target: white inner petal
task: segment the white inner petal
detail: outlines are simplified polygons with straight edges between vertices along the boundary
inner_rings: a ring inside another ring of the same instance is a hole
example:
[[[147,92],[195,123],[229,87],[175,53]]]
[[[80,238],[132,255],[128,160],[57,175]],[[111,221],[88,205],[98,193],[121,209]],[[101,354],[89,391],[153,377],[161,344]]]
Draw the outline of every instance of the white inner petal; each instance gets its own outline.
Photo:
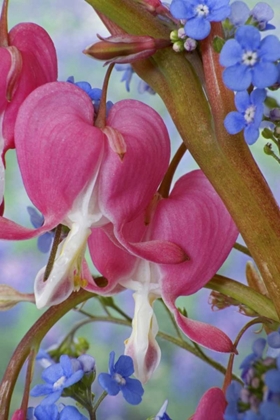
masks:
[[[198,16],[205,17],[209,15],[209,10],[208,6],[202,3],[197,6],[195,10],[196,10]]]
[[[242,56],[242,63],[245,65],[250,66],[254,66],[258,60],[258,56],[257,52],[253,51],[245,51]]]
[[[254,105],[252,105],[248,107],[245,112],[244,117],[245,121],[249,124],[253,122],[254,121],[255,113],[256,109]]]

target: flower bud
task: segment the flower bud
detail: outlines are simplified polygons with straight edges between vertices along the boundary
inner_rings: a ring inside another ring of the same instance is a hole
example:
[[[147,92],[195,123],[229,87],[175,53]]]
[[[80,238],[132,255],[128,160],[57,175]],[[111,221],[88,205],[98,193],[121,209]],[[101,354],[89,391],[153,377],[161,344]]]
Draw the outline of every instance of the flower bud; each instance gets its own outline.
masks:
[[[146,58],[154,54],[159,49],[164,48],[170,45],[170,40],[160,39],[156,39],[149,36],[138,36],[125,34],[105,38],[98,36],[101,41],[94,44],[83,51],[85,54],[89,55],[98,60],[106,60],[105,64],[110,63],[130,63],[140,59]]]
[[[9,286],[4,284],[0,284],[0,311],[5,311],[10,309],[18,303],[24,301],[35,303],[34,296],[33,294],[23,294],[19,292],[13,288]]]

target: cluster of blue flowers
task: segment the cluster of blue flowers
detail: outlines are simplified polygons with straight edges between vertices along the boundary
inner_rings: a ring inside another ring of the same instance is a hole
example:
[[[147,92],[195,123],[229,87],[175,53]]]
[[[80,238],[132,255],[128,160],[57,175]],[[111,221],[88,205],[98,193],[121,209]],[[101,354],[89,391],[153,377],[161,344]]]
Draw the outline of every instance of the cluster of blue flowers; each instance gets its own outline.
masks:
[[[260,126],[262,122],[265,108],[264,103],[266,96],[266,88],[272,87],[277,89],[280,85],[280,69],[278,63],[280,56],[280,41],[275,35],[268,35],[262,39],[259,32],[276,28],[268,22],[273,18],[274,12],[268,4],[262,2],[257,4],[251,11],[243,1],[236,1],[229,5],[229,0],[173,0],[170,7],[170,13],[184,25],[185,36],[194,38],[196,40],[202,40],[209,35],[211,28],[210,22],[223,21],[225,35],[227,39],[224,43],[220,56],[220,63],[224,67],[223,78],[226,87],[236,92],[235,102],[237,110],[228,114],[224,122],[226,130],[231,134],[235,134],[243,130],[246,142],[251,145],[258,139]],[[177,32],[179,37],[180,28]],[[266,119],[270,119],[270,114]]]
[[[60,397],[70,397],[79,402],[83,407],[92,406],[93,396],[91,393],[91,386],[95,378],[96,372],[95,360],[92,356],[84,354],[76,358],[71,358],[66,355],[61,355],[58,364],[51,358],[48,353],[41,350],[38,354],[37,360],[46,367],[42,373],[42,378],[45,383],[37,385],[31,390],[30,395],[34,397],[45,396],[45,397],[36,408],[29,407],[27,420],[64,420],[68,419],[79,420],[86,420],[86,417],[79,412],[74,406],[55,405]],[[130,378],[134,371],[133,362],[131,357],[122,355],[115,364],[115,353],[111,351],[109,361],[109,373],[100,373],[98,379],[99,383],[104,390],[106,394],[114,396],[121,391],[126,401],[133,405],[139,404],[142,400],[144,390],[139,380]],[[164,414],[157,419],[169,419],[169,417],[163,417]]]
[[[231,383],[226,392],[226,397],[228,404],[224,416],[225,420],[280,420],[280,331],[269,334],[267,340],[260,338],[255,341],[252,348],[253,352],[245,358],[240,367],[242,370],[241,376],[244,382],[244,386],[235,381]],[[268,343],[269,346],[265,356],[265,349]]]

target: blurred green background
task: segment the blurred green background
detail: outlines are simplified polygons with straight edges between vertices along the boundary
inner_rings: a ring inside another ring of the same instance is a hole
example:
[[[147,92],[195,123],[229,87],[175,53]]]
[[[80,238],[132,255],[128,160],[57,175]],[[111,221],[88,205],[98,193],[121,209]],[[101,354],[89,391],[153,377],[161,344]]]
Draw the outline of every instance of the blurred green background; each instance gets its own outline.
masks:
[[[59,65],[59,80],[65,80],[73,74],[76,81],[87,80],[94,87],[101,87],[105,71],[101,62],[94,61],[82,54],[84,48],[96,41],[96,33],[106,37],[107,32],[90,6],[82,0],[10,0],[9,17],[9,29],[19,22],[30,21],[40,24],[48,31],[54,42],[57,49]],[[106,398],[100,408],[98,418],[109,420],[129,419],[142,420],[156,414],[165,399],[169,400],[168,413],[173,420],[187,419],[194,411],[198,401],[205,390],[214,385],[221,386],[223,377],[206,364],[186,352],[158,339],[162,352],[162,362],[149,383],[145,385],[143,403],[136,407],[131,407],[119,396]],[[23,292],[32,292],[35,274],[46,262],[47,256],[38,252],[35,239],[19,243],[0,241],[0,283],[6,283]],[[42,312],[30,304],[20,304],[12,310],[0,313],[0,377],[2,376],[13,351],[22,337]],[[92,344],[89,351],[96,359],[98,372],[107,371],[109,351],[114,350],[118,356],[123,353],[123,342],[130,334],[129,328],[105,324],[90,324],[80,329],[77,335],[85,337]],[[208,301],[209,291],[202,290],[194,296],[178,299],[177,306],[186,307],[190,317],[214,324],[224,330],[233,340],[239,330],[249,319],[241,315],[233,307],[220,312],[212,312]],[[9,151],[7,155],[7,181],[5,197],[6,203],[6,216],[26,226],[31,226],[26,207],[31,204],[23,189],[14,151]],[[136,98],[154,107],[162,116],[167,124],[174,152],[181,141],[160,98],[146,93],[139,96],[137,89],[139,79],[134,75],[129,93],[125,91],[124,83],[119,83],[123,73],[114,71],[111,79],[108,98],[114,102],[126,98]],[[278,179],[279,167],[275,161],[261,152],[266,140],[260,138],[251,149],[264,174],[276,196],[280,198],[280,188]],[[69,314],[51,330],[43,343],[43,348],[47,348],[61,341],[72,325],[83,317],[75,312]],[[232,250],[231,255],[219,272],[240,281],[245,282],[244,268],[248,257]],[[256,329],[252,329],[244,336],[239,349],[240,356],[236,357],[235,370],[238,373],[238,366],[245,354],[250,352]],[[156,301],[155,308],[160,329],[168,332],[172,332],[172,325],[160,303]],[[130,292],[125,292],[116,297],[116,301],[131,317],[133,314],[133,300]],[[197,166],[188,153],[183,159],[178,170],[177,176],[193,169]],[[15,390],[12,408],[14,410],[19,407],[22,395],[24,371]],[[280,7],[279,0],[267,2],[274,8],[275,16],[273,23],[280,28]],[[92,300],[84,308],[95,313],[101,313],[100,306],[96,300]],[[205,351],[212,357],[226,364],[227,356]],[[37,367],[34,384],[40,380],[41,369]],[[36,405],[39,399],[30,399],[30,405]],[[94,389],[98,395],[101,391],[97,384]],[[249,6],[254,6],[256,2],[248,1]]]

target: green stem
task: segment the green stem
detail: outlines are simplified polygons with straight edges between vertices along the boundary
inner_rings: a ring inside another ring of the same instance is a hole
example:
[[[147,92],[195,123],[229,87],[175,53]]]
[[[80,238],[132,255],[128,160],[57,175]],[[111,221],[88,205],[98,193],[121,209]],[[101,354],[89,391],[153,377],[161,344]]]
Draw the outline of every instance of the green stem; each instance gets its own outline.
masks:
[[[42,340],[51,327],[69,311],[79,304],[93,297],[92,294],[84,290],[80,290],[79,292],[75,292],[66,300],[60,304],[49,308],[29,330],[19,344],[13,354],[0,385],[0,416],[1,420],[8,420],[11,399],[14,387],[21,369],[25,361],[29,355],[31,349],[36,349],[39,347]]]
[[[57,251],[59,243],[60,243],[60,238],[62,230],[62,226],[60,223],[55,230],[55,235],[51,251],[48,261],[45,271],[43,281],[46,281],[48,278],[50,274],[54,264]]]
[[[241,252],[250,257],[252,257],[250,252],[247,247],[243,246],[243,245],[236,242],[233,246],[233,248]]]
[[[226,373],[226,368],[209,357],[204,354],[201,349],[197,349],[192,345],[187,342],[183,339],[174,337],[166,333],[159,331],[157,336],[178,346],[188,351],[197,357],[204,361],[208,363],[213,367],[220,372],[224,374]],[[112,317],[96,316],[87,313],[83,313],[87,316],[94,322],[110,322],[115,324],[122,325],[130,327],[131,326],[131,322],[117,318]],[[241,381],[236,375],[235,378],[237,381]]]
[[[169,194],[169,192],[174,174],[182,158],[187,150],[186,145],[182,143],[175,154],[170,164],[161,184],[159,188],[158,192],[163,198],[167,198]]]
[[[101,129],[105,127],[106,125],[106,102],[107,92],[110,76],[114,66],[114,64],[110,64],[107,70],[104,80],[102,90],[102,92],[98,114],[95,121],[95,126],[101,128]]]
[[[108,395],[106,391],[104,391],[99,398],[93,408],[93,413],[95,413],[103,400],[104,400],[107,395]]]

